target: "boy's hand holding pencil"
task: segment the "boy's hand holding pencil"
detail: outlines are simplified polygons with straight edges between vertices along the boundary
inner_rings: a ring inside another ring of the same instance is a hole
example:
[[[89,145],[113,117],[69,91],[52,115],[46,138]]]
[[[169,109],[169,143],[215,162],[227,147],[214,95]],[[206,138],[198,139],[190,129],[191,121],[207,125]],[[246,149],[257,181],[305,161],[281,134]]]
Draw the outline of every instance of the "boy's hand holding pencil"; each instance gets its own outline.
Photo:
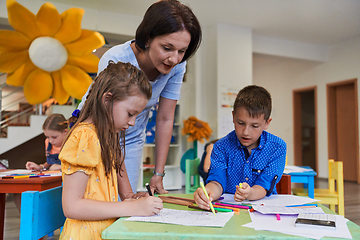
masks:
[[[206,194],[207,192],[208,198],[206,195],[204,189],[205,188],[199,187],[194,193],[194,198],[196,205],[202,209],[209,210],[211,209],[210,204],[214,199],[214,194],[210,188],[206,189]]]

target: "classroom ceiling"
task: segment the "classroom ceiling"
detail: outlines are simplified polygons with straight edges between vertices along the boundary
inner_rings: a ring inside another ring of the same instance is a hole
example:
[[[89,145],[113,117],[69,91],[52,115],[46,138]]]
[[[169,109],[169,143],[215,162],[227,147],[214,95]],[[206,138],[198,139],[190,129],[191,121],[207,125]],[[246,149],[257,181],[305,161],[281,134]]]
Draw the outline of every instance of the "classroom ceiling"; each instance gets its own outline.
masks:
[[[251,28],[254,35],[258,36],[274,38],[310,44],[329,46],[353,38],[360,36],[360,0],[181,0],[181,2],[190,6],[198,18],[203,27],[215,25],[217,23],[231,24]],[[147,9],[155,0],[43,0],[39,0],[39,2],[48,2],[66,4],[76,7],[91,8],[101,11],[114,12],[142,17]],[[129,36],[118,36],[115,34],[111,34],[106,38],[113,39],[128,40]],[[0,18],[0,29],[4,29],[8,23]]]
[[[181,0],[181,2],[190,6],[198,18],[202,26],[209,26],[219,23],[231,24],[251,28],[254,35],[319,45],[332,45],[356,37],[360,36],[360,0]],[[87,7],[104,11],[115,12],[132,15],[143,16],[146,10],[155,0],[50,0],[47,2],[60,3],[66,3],[78,7]]]

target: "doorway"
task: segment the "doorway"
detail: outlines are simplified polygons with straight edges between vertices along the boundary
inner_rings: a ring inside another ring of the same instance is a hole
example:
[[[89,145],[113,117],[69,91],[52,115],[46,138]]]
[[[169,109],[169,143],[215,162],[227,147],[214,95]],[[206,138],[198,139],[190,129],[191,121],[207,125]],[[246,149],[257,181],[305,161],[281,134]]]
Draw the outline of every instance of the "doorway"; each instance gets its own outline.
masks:
[[[359,150],[358,106],[357,83],[357,79],[353,79],[329,84],[327,86],[327,101],[328,123],[328,158],[343,162],[344,180],[353,181],[360,183],[359,168]]]
[[[294,165],[301,166],[309,166],[317,172],[317,111],[316,107],[317,97],[317,90],[316,86],[308,88],[293,90],[294,128]]]

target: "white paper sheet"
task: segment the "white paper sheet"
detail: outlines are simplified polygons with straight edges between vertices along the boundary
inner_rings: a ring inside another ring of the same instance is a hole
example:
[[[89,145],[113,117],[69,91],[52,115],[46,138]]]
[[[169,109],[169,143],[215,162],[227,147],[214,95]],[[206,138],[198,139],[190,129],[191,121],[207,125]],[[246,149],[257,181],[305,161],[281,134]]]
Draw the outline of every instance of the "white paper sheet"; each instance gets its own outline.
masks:
[[[304,232],[310,237],[313,238],[318,239],[324,236],[352,239],[351,234],[346,224],[347,220],[343,216],[339,215],[335,215],[336,219],[336,231],[332,230],[308,228],[303,228],[295,227],[295,221],[297,216],[291,215],[281,215],[281,220],[279,221],[277,220],[275,215],[265,215],[260,213],[254,212],[250,212],[250,216],[255,230],[266,230],[280,232],[293,235],[299,235],[303,236]]]
[[[276,214],[293,215],[297,215],[301,213],[324,213],[324,212],[321,207],[303,208],[298,208],[279,206],[271,206],[263,205],[265,206],[258,205],[254,205],[253,208],[258,212],[264,214]]]
[[[7,176],[13,174],[33,174],[34,172],[35,171],[24,169],[15,169],[17,170],[13,170],[2,172],[0,172],[0,177],[5,176]],[[62,172],[60,171],[53,171],[49,170],[47,171],[43,171],[44,174],[52,176],[62,176]]]
[[[320,236],[310,235],[306,233],[300,233],[302,234],[296,233],[298,234],[294,234],[294,235],[302,237],[316,239],[318,240],[322,238],[324,236]],[[254,224],[252,222],[242,225],[244,227],[253,228],[254,230]],[[285,229],[282,233],[292,235],[291,233],[287,233]]]
[[[12,170],[8,171],[0,172],[0,176],[6,176],[12,174],[31,174],[32,172],[31,170],[23,169],[18,169],[16,170]]]
[[[219,201],[234,204],[239,204],[243,203],[248,204],[259,204],[257,205],[263,204],[267,206],[272,206],[270,205],[279,206],[298,205],[310,203],[314,202],[319,200],[308,198],[310,197],[304,197],[292,195],[284,194],[274,194],[269,197],[264,197],[263,199],[252,201],[246,200],[242,202],[236,202],[234,199],[234,195],[232,194],[223,194],[224,199],[223,199]]]
[[[125,221],[135,221],[150,222],[165,223],[181,225],[190,226],[196,226],[217,227],[224,227],[225,225],[230,219],[234,214],[233,212],[217,213],[216,216],[211,212],[199,211],[193,211],[179,210],[169,209],[163,208],[159,214],[153,216],[139,217],[131,217],[126,219]]]

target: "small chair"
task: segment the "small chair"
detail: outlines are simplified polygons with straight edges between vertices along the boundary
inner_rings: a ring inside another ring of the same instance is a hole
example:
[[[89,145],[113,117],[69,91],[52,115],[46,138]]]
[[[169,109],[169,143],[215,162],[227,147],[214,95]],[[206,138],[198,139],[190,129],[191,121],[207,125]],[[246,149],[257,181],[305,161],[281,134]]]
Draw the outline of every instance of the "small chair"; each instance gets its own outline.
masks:
[[[283,174],[280,180],[276,186],[278,195],[279,194],[291,194],[291,175]]]
[[[329,159],[328,162],[329,171],[328,182],[328,189],[315,189],[315,199],[320,200],[320,203],[325,204],[329,204],[332,211],[335,211],[335,205],[338,205],[338,214],[344,216],[344,191],[343,168],[343,162],[339,161],[334,161],[333,159]],[[300,196],[306,196],[307,192],[300,188],[293,189],[293,193]]]
[[[62,204],[62,186],[42,191],[26,191],[22,193],[21,209],[20,222],[20,231],[19,240],[35,240],[39,239],[61,227],[62,227],[65,221],[65,217],[63,213]]]
[[[195,192],[198,187],[200,187],[200,176],[198,172],[198,167],[200,163],[200,159],[198,158],[194,158],[196,159],[186,159],[185,169],[185,193],[188,194]]]

